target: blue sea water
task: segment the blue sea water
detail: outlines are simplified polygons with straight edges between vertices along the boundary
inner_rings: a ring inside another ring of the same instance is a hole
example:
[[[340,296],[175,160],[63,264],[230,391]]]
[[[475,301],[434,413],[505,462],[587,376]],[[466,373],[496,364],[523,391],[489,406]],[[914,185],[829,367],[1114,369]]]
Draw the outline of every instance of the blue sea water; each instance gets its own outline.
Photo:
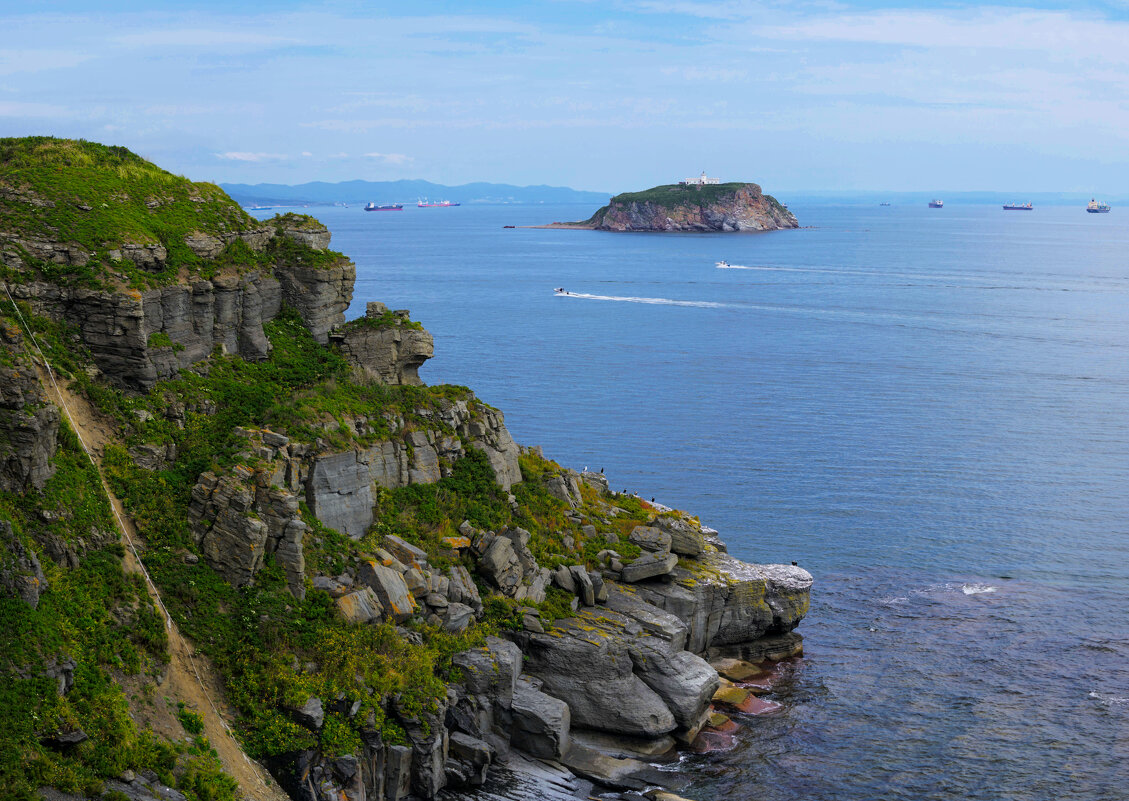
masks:
[[[315,209],[359,268],[352,317],[371,299],[407,309],[435,335],[436,357],[420,371],[427,382],[465,384],[502,411],[515,438],[570,466],[605,470],[615,486],[691,511],[719,530],[736,556],[761,563],[798,561],[816,576],[811,612],[801,626],[806,652],[772,697],[784,705],[776,716],[744,719],[736,751],[686,758],[680,768],[695,779],[685,795],[706,799],[1126,799],[1129,789],[1129,223],[1123,214],[1087,215],[1078,207],[1004,213],[999,207],[792,207],[805,229],[756,235],[628,234],[501,227],[587,217],[582,207],[465,207],[365,214],[358,209]]]

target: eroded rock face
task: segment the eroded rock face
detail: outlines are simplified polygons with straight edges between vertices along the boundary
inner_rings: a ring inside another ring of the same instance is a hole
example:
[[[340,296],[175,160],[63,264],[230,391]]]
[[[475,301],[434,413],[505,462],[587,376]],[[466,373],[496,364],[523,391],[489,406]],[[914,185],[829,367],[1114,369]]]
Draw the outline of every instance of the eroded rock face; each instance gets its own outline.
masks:
[[[18,538],[8,520],[0,520],[0,597],[11,597],[18,598],[33,609],[37,607],[40,594],[48,587],[36,553]]]
[[[208,471],[202,475],[193,490],[189,510],[189,520],[195,541],[206,561],[227,581],[237,587],[251,584],[267,553],[273,553],[286,573],[288,586],[292,594],[299,598],[304,596],[305,561],[301,543],[307,527],[300,517],[298,500],[292,493],[271,484],[271,475],[265,471],[255,471],[239,466],[231,474],[219,477]]]
[[[348,324],[336,338],[345,358],[371,378],[387,384],[423,385],[417,371],[422,364],[434,355],[433,336],[424,329],[414,327],[407,322],[407,310],[390,313],[384,304],[371,302],[367,304],[366,317]],[[392,316],[392,321],[382,322]]]
[[[305,325],[318,343],[325,344],[329,341],[329,332],[335,327],[345,323],[344,314],[352,299],[356,274],[355,264],[343,257],[331,265],[315,267],[287,264],[276,265],[274,272],[281,285],[283,299],[298,312]]]
[[[148,390],[159,380],[174,376],[179,370],[208,356],[216,346],[253,361],[265,358],[270,349],[262,325],[279,314],[281,295],[279,281],[263,272],[253,271],[238,275],[220,275],[211,280],[201,280],[150,290],[143,293],[112,292],[40,282],[11,285],[12,296],[28,302],[36,313],[76,325],[97,366],[108,379],[125,388]],[[173,345],[161,345],[162,338],[150,339],[161,334]]]
[[[780,565],[756,565],[743,562],[725,553],[709,552],[702,554],[686,567],[675,567],[671,572],[672,581],[637,584],[637,597],[674,615],[686,623],[688,628],[688,650],[700,653],[791,631],[807,613],[812,576],[799,567]]]
[[[61,417],[58,409],[47,401],[33,366],[22,354],[22,339],[16,329],[4,330],[5,341],[0,342],[0,349],[13,364],[8,367],[0,367],[0,492],[23,492],[29,489],[41,489],[54,472],[50,462],[56,448],[58,429]]]
[[[698,203],[688,201],[665,205],[653,202],[621,201],[615,200],[599,214],[594,222],[597,230],[620,231],[716,231],[720,232],[763,231],[798,227],[798,222],[792,214],[773,199],[763,194],[759,185],[750,182],[714,202]]]

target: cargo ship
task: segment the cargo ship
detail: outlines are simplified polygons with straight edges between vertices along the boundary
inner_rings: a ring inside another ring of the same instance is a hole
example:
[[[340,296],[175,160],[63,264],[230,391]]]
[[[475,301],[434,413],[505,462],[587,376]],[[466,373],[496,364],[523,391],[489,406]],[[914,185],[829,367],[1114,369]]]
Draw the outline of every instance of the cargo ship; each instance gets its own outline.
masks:
[[[370,202],[364,207],[364,211],[381,211],[402,210],[404,204],[377,204]]]
[[[1010,203],[1002,205],[1003,210],[1033,210],[1033,205],[1029,202],[1024,204],[1018,203]]]
[[[943,200],[937,199],[929,201],[928,206],[930,208],[943,208]]]
[[[1086,208],[1087,213],[1107,213],[1111,210],[1109,204],[1098,202],[1092,198]]]
[[[419,200],[417,204],[418,207],[450,207],[459,206],[461,203],[446,200],[433,202],[423,200]]]

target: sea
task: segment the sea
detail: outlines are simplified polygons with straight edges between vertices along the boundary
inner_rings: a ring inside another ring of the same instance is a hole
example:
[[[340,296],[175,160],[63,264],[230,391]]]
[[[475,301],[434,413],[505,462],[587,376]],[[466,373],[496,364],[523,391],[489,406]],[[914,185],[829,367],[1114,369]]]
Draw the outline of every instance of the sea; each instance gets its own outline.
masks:
[[[586,218],[593,209],[577,206],[465,206],[365,213],[359,207],[304,209],[330,226],[334,247],[356,260],[358,277],[350,317],[361,316],[369,299],[410,310],[435,336],[435,357],[420,370],[425,382],[463,384],[503,412],[514,438],[575,469],[604,470],[614,487],[688,511],[719,531],[734,555],[754,562],[798,563],[815,577],[802,659],[789,663],[770,698],[782,706],[774,715],[739,718],[738,746],[729,752],[685,756],[676,767],[691,783],[681,794],[700,801],[1007,799],[1129,799],[1129,209],[1094,216],[1075,206],[1006,213],[998,206],[838,206],[792,203],[802,229],[756,234],[612,233],[523,227]]]

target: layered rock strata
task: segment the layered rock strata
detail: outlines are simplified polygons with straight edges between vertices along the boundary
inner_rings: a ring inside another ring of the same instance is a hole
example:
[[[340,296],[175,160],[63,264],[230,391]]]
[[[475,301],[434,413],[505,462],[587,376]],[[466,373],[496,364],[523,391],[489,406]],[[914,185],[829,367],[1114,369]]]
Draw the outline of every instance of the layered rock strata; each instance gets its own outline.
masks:
[[[671,186],[660,187],[641,193],[630,193],[612,198],[609,205],[599,210],[588,223],[598,230],[614,231],[721,232],[764,231],[799,227],[796,218],[772,197],[763,194],[758,184],[728,184],[720,187]]]
[[[332,338],[337,341],[344,357],[371,379],[394,385],[422,385],[417,371],[422,364],[434,355],[433,336],[417,324],[410,324],[408,310],[389,311],[383,303],[368,302],[365,317],[351,322]]]
[[[75,324],[98,369],[111,381],[126,388],[145,390],[210,355],[217,348],[252,361],[265,359],[271,348],[262,326],[277,317],[284,301],[293,306],[316,339],[324,345],[331,329],[344,323],[344,312],[351,300],[356,267],[343,257],[330,265],[279,262],[269,269],[218,265],[212,278],[185,278],[155,289],[121,291],[101,290],[49,281],[8,282],[8,290],[18,300],[26,301],[37,314]],[[274,236],[296,237],[296,232],[280,227],[227,235],[224,239],[197,232],[185,242],[200,257],[214,259],[230,241],[241,240],[253,251],[262,252]],[[122,258],[161,270],[168,255],[163,245],[123,246]],[[44,257],[49,248],[52,262],[64,258],[75,265],[86,263],[68,247],[41,245]],[[301,231],[301,241],[328,242],[328,231]]]

